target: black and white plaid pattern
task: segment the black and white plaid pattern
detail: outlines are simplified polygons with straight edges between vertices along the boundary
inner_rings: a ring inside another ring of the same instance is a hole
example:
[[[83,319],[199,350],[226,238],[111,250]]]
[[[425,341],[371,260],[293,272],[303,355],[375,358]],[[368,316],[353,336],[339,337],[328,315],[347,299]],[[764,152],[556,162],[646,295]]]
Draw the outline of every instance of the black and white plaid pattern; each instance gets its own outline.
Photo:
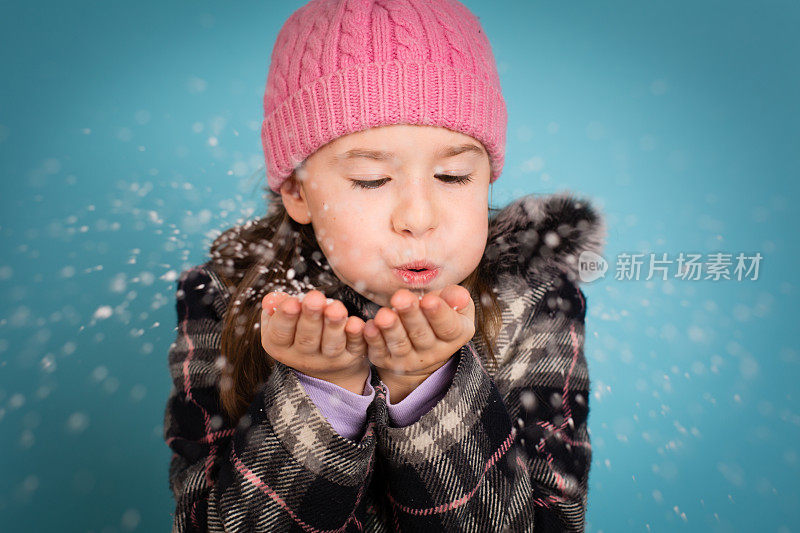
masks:
[[[168,357],[174,385],[165,410],[165,438],[173,453],[168,480],[177,502],[172,531],[583,531],[591,454],[588,426],[589,375],[583,350],[586,301],[577,284],[574,256],[587,248],[599,253],[604,230],[602,220],[587,202],[564,195],[523,198],[511,204],[493,219],[486,253],[492,258],[496,294],[503,305],[503,327],[497,343],[497,366],[487,360],[485,347],[477,336],[459,351],[457,370],[445,397],[415,423],[402,429],[389,426],[385,400],[387,394],[374,371],[373,384],[379,393],[369,408],[366,435],[357,443],[337,435],[305,393],[293,372],[278,362],[242,420],[234,427],[221,412],[218,393],[221,322],[230,294],[208,263],[182,273],[177,292],[178,332]],[[336,294],[352,313],[371,318],[378,307],[344,285]]]

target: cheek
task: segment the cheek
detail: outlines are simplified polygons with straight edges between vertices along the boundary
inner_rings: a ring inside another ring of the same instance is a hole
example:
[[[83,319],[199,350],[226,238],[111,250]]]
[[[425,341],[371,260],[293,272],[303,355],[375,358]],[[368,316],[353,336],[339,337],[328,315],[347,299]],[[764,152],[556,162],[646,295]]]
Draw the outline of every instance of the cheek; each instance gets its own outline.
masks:
[[[460,206],[457,210],[451,211],[456,220],[464,227],[468,227],[472,232],[485,233],[488,226],[488,200],[476,194],[469,197],[462,198],[450,203],[450,206],[454,204]]]
[[[482,224],[475,224],[464,234],[463,243],[463,252],[467,257],[465,259],[477,262],[483,254],[485,250],[487,234],[488,234],[486,223]]]
[[[453,224],[459,236],[459,243],[458,252],[463,261],[470,263],[479,261],[484,252],[488,235],[488,207],[481,204],[474,204],[471,209],[465,209],[459,213],[457,217],[453,220]]]
[[[320,214],[324,219],[325,224],[330,227],[330,231],[335,231],[338,235],[347,236],[352,238],[363,233],[368,233],[370,229],[375,227],[375,214],[362,204],[344,199],[325,201],[322,210]]]
[[[329,260],[338,264],[340,269],[358,269],[359,263],[363,263],[370,258],[367,252],[374,247],[370,243],[371,232],[369,230],[370,226],[363,217],[357,216],[354,212],[343,207],[337,208],[335,203],[326,203],[328,209],[323,208],[323,215],[318,222],[317,237],[319,243]]]

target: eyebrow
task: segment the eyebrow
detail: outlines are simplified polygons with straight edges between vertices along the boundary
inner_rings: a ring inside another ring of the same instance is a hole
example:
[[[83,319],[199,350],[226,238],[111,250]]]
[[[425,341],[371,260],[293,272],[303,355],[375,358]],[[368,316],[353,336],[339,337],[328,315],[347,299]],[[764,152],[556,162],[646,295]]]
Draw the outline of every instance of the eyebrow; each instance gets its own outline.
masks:
[[[362,148],[356,148],[333,156],[334,163],[359,158],[363,158],[380,161],[385,161],[393,159],[396,157],[394,153],[386,151],[364,149]],[[478,155],[484,154],[484,149],[474,144],[468,143],[464,144],[452,146],[443,148],[436,152],[435,158],[449,158],[463,153],[468,152]]]

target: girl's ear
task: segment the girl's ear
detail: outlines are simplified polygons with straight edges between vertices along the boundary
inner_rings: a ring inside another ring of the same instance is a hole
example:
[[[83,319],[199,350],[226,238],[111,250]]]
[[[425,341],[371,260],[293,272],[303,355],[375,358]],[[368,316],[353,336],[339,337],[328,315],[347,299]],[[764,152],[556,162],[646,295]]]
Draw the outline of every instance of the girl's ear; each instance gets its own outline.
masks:
[[[280,190],[284,206],[287,212],[293,220],[300,224],[307,224],[311,222],[311,216],[304,190],[299,185],[293,175],[286,179],[283,183]]]

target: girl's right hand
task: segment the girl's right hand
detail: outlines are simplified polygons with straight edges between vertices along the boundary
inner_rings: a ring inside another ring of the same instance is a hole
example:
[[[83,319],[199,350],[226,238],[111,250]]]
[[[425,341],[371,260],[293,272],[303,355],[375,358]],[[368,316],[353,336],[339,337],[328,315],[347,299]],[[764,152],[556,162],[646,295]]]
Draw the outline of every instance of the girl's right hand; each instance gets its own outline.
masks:
[[[304,374],[330,382],[358,394],[363,393],[369,372],[369,361],[367,357],[367,345],[363,335],[364,321],[354,316],[347,317],[347,310],[342,302],[333,299],[330,304],[322,292],[313,290],[306,294],[301,303],[297,298],[280,291],[271,292],[263,297],[260,329],[263,349],[274,359]]]

